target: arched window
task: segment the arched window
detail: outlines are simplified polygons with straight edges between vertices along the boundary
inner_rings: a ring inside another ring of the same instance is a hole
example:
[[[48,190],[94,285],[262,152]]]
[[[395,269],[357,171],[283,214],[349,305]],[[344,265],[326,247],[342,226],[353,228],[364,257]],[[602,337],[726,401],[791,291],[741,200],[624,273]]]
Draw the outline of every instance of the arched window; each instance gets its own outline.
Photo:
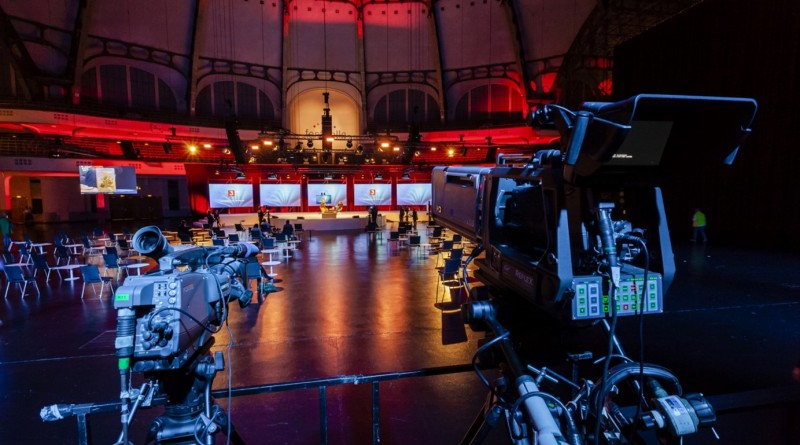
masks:
[[[264,120],[274,120],[275,116],[273,104],[265,92],[248,83],[231,81],[220,81],[204,87],[198,92],[196,103],[196,112],[198,116],[211,116],[225,118],[235,115],[241,118],[248,118]]]
[[[85,103],[95,103],[118,106],[134,110],[146,110],[177,111],[177,100],[174,92],[163,80],[156,77],[153,73],[131,66],[110,64],[91,68],[82,73],[81,86],[81,100]]]
[[[405,124],[415,121],[418,123],[438,123],[440,110],[436,99],[431,95],[416,89],[402,89],[392,91],[380,98],[376,105],[373,118],[374,123],[384,124],[386,123]]]
[[[494,84],[489,84],[476,87],[464,94],[458,102],[455,109],[455,120],[459,122],[490,122],[519,121],[522,117],[521,111],[523,108],[523,97],[518,91],[506,85]]]

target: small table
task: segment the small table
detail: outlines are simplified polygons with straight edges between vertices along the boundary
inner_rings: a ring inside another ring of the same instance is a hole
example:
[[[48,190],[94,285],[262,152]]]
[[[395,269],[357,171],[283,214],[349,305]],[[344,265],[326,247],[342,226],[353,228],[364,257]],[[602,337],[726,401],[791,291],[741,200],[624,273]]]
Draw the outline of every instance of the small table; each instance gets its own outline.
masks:
[[[64,247],[68,248],[73,255],[77,255],[79,254],[78,250],[79,248],[83,249],[83,244],[66,244],[68,245],[64,245]]]
[[[79,268],[82,266],[78,264],[66,264],[68,265],[50,267],[53,270],[65,270],[69,271],[70,276],[68,278],[64,278],[65,281],[73,281],[79,279],[80,277],[74,276],[74,270]],[[61,276],[60,273],[59,271],[59,276]]]
[[[273,260],[272,253],[278,253],[282,250],[275,248],[273,249],[266,249],[261,251],[261,253],[265,253],[269,255],[269,260],[261,263],[261,265],[270,267],[270,271],[268,275],[271,279],[278,275],[273,272],[273,266],[281,264],[281,261]]]
[[[141,275],[141,269],[145,267],[149,266],[149,263],[144,262],[146,263],[138,263],[126,264],[122,267],[124,267],[129,270],[132,268],[136,270],[137,274],[137,275]]]
[[[32,243],[31,246],[32,248],[36,248],[40,254],[44,254],[45,253],[44,249],[47,245],[48,246],[52,245],[52,243],[46,242],[42,243]]]

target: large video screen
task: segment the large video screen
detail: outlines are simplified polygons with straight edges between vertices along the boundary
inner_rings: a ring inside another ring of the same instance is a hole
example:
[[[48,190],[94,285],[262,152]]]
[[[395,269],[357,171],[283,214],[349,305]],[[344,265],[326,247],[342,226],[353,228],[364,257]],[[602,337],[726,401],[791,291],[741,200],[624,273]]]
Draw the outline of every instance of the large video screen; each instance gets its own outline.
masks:
[[[299,207],[302,205],[301,200],[301,188],[300,184],[260,184],[260,205],[271,207]]]
[[[354,184],[354,204],[360,206],[385,205],[391,205],[391,185],[379,183],[380,184]]]
[[[253,207],[253,189],[252,184],[209,184],[209,200],[211,208],[248,207]]]
[[[109,167],[91,166],[79,166],[80,194],[97,194],[101,193],[112,194],[137,194],[137,188],[135,168],[128,166]]]
[[[413,184],[397,184],[397,205],[426,205],[432,200],[431,183],[415,183]]]
[[[325,199],[326,205],[336,205],[340,200],[343,204],[347,204],[346,184],[308,184],[308,206],[315,206],[320,204],[323,198]]]

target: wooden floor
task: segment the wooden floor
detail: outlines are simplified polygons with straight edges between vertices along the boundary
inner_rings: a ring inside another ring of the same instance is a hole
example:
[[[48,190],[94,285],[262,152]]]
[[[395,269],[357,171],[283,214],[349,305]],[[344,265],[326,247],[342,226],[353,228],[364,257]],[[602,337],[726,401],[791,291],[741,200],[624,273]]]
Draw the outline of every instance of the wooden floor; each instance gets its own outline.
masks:
[[[216,335],[214,350],[230,352],[231,387],[238,387],[325,377],[363,375],[469,363],[483,334],[461,331],[465,341],[451,344],[462,326],[456,313],[443,313],[434,307],[437,286],[436,257],[395,248],[367,233],[352,231],[339,233],[315,232],[303,241],[289,259],[275,266],[277,291],[243,309],[231,304],[228,326]],[[792,387],[791,368],[800,357],[800,259],[795,255],[686,244],[676,246],[677,278],[668,296],[665,314],[646,317],[645,342],[647,361],[663,365],[675,371],[687,391],[700,391],[712,396]],[[77,429],[73,418],[42,424],[38,410],[47,404],[115,401],[120,391],[114,351],[116,318],[109,292],[97,297],[90,290],[81,301],[81,281],[67,282],[52,276],[48,284],[39,276],[40,297],[30,290],[24,298],[13,288],[0,310],[0,444],[76,443]],[[481,405],[487,392],[473,372],[398,380],[380,385],[381,444],[457,444]],[[241,397],[219,401],[247,444],[308,444],[320,442],[318,389]],[[331,444],[359,444],[372,442],[371,385],[347,385],[328,388],[328,439]],[[693,436],[684,443],[738,443],[749,435],[759,439],[748,443],[787,443],[791,411],[770,405],[767,412],[733,413],[720,415],[721,442],[714,442],[708,432]],[[118,415],[96,415],[91,426],[93,443],[113,443],[120,429]],[[147,427],[159,411],[154,409],[139,413],[131,429],[135,443],[142,443]],[[619,335],[630,350],[638,348],[636,322],[621,321]],[[60,227],[31,227],[30,232],[47,240]],[[500,427],[485,443],[509,443]],[[222,373],[215,378],[215,389],[228,387],[228,375]],[[542,344],[564,337],[565,333],[554,331]],[[764,415],[770,423],[749,421]]]

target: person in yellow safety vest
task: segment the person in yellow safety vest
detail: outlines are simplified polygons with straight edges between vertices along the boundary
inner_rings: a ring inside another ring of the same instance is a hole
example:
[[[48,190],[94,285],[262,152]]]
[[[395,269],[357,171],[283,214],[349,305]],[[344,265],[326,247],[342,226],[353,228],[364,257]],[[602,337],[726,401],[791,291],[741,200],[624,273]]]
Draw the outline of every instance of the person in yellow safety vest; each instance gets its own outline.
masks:
[[[707,242],[707,238],[705,229],[707,224],[706,216],[698,207],[692,217],[693,233],[692,242],[698,241]]]

